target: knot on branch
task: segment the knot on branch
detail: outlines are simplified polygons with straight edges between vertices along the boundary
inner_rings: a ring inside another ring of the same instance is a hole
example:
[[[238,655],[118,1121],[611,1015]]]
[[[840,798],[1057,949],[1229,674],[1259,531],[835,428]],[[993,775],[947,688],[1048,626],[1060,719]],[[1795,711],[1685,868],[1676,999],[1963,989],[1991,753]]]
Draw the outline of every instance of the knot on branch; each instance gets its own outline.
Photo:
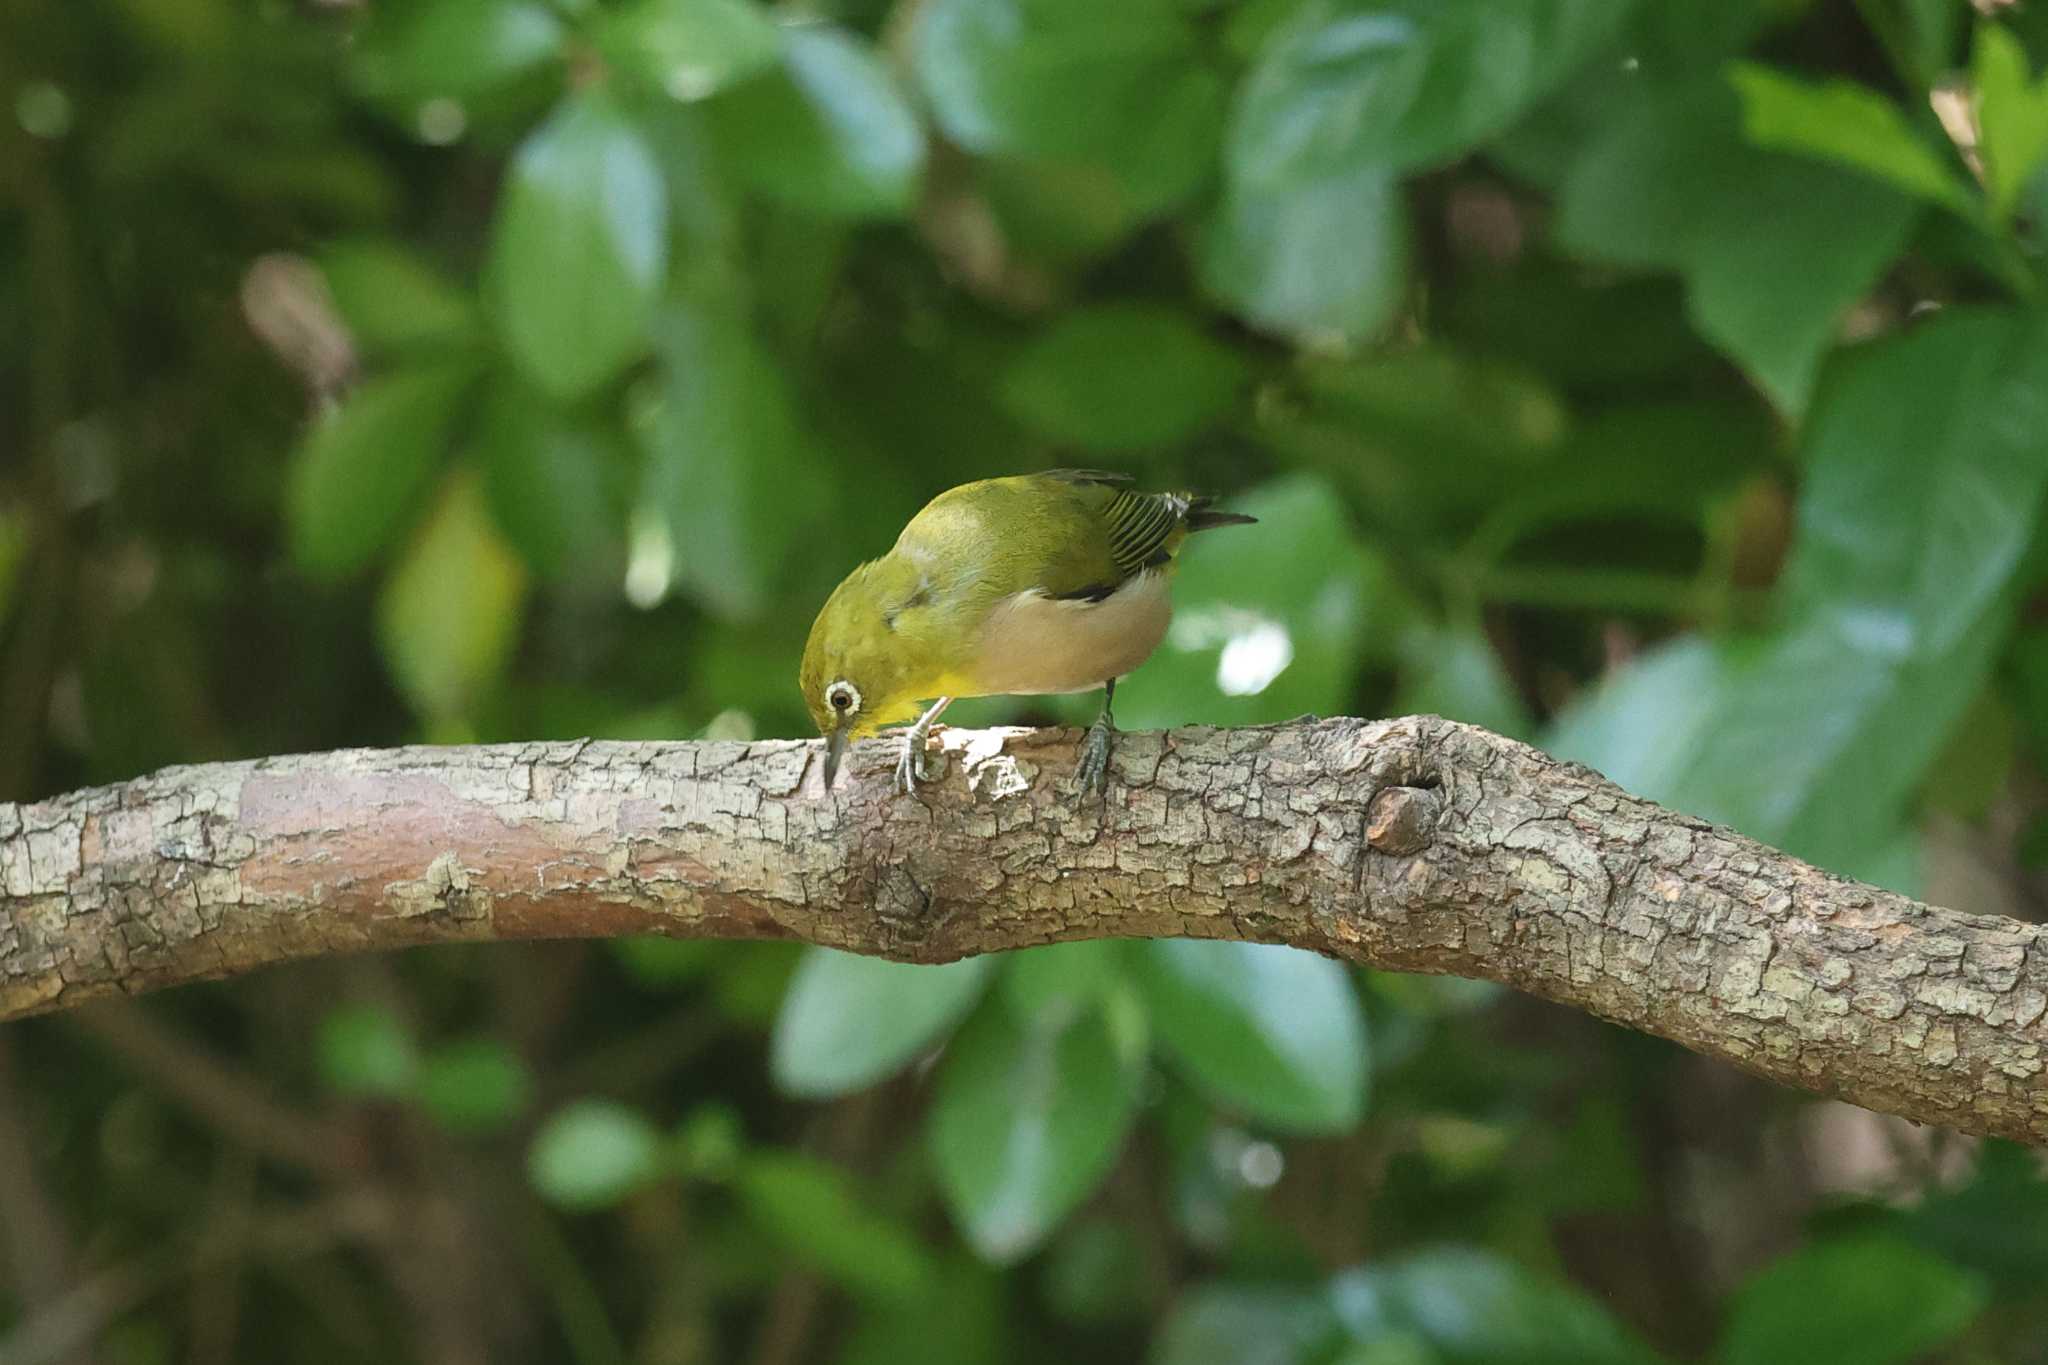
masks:
[[[1433,840],[1436,824],[1441,811],[1441,800],[1435,791],[1416,787],[1396,786],[1383,789],[1373,797],[1367,811],[1366,840],[1374,850],[1396,856],[1406,856],[1420,851]]]

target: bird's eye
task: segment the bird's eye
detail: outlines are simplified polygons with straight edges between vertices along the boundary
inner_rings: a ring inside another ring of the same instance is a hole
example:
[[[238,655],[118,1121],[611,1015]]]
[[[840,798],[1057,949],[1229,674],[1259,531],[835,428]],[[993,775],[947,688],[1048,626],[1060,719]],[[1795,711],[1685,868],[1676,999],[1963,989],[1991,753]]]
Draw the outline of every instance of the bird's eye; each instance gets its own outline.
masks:
[[[849,683],[842,680],[832,684],[826,691],[826,699],[833,708],[842,713],[854,711],[859,708],[860,698],[858,691]]]

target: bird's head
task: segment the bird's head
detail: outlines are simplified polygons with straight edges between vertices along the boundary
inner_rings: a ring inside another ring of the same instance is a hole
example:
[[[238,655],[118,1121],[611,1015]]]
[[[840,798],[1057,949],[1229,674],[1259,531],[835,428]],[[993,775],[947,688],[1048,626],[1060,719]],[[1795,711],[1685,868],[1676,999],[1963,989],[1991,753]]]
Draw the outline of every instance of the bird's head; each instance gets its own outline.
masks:
[[[810,716],[829,744],[824,779],[829,790],[848,743],[875,733],[881,726],[915,718],[925,694],[919,690],[927,681],[914,647],[893,629],[888,613],[903,595],[879,562],[861,566],[837,587],[816,618],[804,652],[799,681]]]

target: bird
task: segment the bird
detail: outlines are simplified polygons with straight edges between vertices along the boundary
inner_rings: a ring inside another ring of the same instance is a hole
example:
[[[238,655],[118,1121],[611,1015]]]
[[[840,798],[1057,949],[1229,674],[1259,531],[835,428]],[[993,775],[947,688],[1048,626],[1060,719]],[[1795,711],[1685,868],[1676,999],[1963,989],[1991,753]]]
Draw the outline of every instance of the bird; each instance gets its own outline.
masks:
[[[829,792],[849,743],[909,720],[895,778],[906,794],[928,778],[923,757],[930,729],[950,703],[960,697],[1061,694],[1103,689],[1103,706],[1089,731],[1075,771],[1081,790],[1103,793],[1114,728],[1112,706],[1117,680],[1142,665],[1164,638],[1171,615],[1170,587],[1177,557],[1189,533],[1257,521],[1246,514],[1216,510],[1212,498],[1187,492],[1142,492],[1127,473],[1084,469],[1060,469],[963,483],[934,497],[904,528],[889,552],[854,569],[829,596],[811,627],[798,679],[810,716],[827,743],[823,782]]]

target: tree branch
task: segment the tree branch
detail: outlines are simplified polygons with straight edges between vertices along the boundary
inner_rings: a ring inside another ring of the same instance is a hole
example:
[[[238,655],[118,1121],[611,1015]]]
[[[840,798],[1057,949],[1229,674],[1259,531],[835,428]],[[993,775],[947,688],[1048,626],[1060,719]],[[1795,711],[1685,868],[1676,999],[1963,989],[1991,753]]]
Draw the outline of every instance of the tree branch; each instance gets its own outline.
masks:
[[[816,743],[560,744],[349,752],[183,768],[30,806],[0,806],[0,1020],[326,953],[436,942],[658,933],[682,937],[788,938],[925,963],[1067,939],[1180,935],[1292,944],[1374,967],[1486,978],[1668,1038],[1786,1084],[1965,1131],[2047,1144],[2048,955],[2041,927],[1932,907],[1822,872],[1735,834],[1631,797],[1589,771],[1470,726],[1421,717],[1123,735],[1106,804],[1071,798],[1073,731],[946,731],[944,775],[912,799],[892,792],[893,741],[857,745],[847,786],[822,793]]]

